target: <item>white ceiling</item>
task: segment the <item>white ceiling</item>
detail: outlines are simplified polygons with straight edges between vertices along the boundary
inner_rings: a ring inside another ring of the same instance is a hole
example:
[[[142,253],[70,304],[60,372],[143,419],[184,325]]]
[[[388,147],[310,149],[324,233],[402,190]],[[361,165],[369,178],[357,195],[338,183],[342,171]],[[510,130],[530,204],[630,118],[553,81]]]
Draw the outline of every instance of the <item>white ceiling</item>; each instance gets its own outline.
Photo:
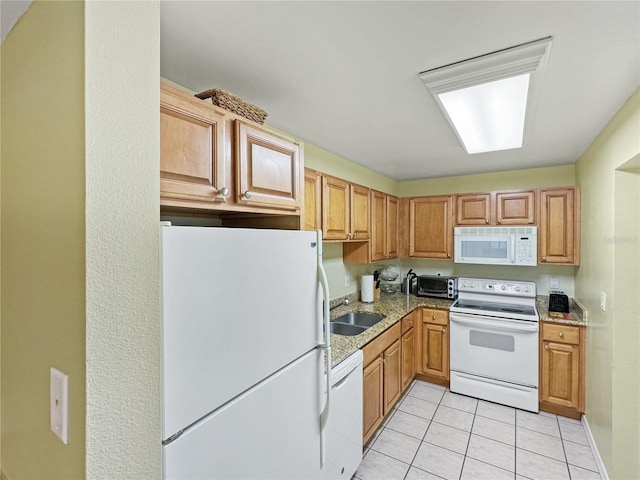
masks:
[[[267,123],[396,180],[402,180],[557,165],[573,164],[640,83],[640,1],[546,1],[522,2],[392,1],[212,2],[161,1],[161,75],[195,91],[216,88],[226,89],[268,111]],[[472,155],[467,155],[418,76],[419,72],[551,35],[553,42],[530,140],[523,149]]]

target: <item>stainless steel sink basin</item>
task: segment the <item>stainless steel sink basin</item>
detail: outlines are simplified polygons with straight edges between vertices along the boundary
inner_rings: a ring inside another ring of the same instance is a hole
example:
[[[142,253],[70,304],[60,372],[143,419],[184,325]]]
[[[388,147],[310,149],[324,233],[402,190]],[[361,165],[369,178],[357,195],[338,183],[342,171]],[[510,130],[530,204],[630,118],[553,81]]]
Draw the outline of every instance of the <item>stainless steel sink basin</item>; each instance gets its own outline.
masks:
[[[330,323],[330,331],[335,334],[347,336],[354,336],[359,334],[378,323],[385,318],[385,315],[359,312],[349,312],[338,317]]]
[[[365,331],[368,327],[359,326],[342,323],[330,322],[330,332],[336,334],[346,336],[354,336],[359,334]]]
[[[366,327],[370,327],[376,324],[385,318],[385,315],[379,314],[359,312],[348,312],[335,319],[334,322]]]

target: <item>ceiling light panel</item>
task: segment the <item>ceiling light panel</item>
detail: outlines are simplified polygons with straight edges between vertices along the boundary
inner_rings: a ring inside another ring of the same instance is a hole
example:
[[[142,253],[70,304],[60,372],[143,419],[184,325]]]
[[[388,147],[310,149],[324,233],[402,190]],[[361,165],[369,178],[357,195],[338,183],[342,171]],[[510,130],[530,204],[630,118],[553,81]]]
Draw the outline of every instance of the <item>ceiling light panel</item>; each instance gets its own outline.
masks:
[[[551,44],[551,37],[543,39],[427,71],[420,74],[421,79],[432,94],[458,137],[463,147],[469,154],[517,148],[524,146],[533,121],[541,76],[545,66]]]

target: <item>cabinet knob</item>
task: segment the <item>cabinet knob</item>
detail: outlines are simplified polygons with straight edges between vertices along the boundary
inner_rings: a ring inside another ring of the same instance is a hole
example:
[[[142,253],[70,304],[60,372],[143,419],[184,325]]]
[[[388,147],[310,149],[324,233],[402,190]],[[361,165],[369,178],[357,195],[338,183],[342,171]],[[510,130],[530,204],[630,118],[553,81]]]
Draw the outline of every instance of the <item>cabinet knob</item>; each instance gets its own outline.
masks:
[[[229,189],[226,187],[222,187],[217,189],[217,194],[224,197],[228,195],[229,193]]]
[[[252,195],[250,191],[246,190],[248,191],[243,192],[242,195],[243,198],[247,199],[251,198]]]
[[[544,262],[546,262],[546,257],[544,256],[540,259]]]
[[[498,219],[497,223],[500,224],[501,224],[501,219]]]
[[[564,337],[564,333],[562,331],[558,333],[559,337],[563,338]]]
[[[436,320],[436,316],[434,313],[432,316],[433,321],[434,320]]]
[[[408,324],[411,326],[413,326],[413,321],[411,320],[407,322],[409,323]]]
[[[485,222],[487,224],[489,224],[490,223],[488,219],[486,219]]]
[[[549,348],[548,344],[545,344],[544,347],[545,350],[548,350]]]
[[[354,234],[352,235],[354,239],[357,235],[357,231],[356,233],[352,233]]]
[[[446,327],[442,329],[442,333],[446,333],[446,329],[447,331]]]
[[[352,234],[351,233],[347,233],[347,239],[351,239],[352,238]]]
[[[406,337],[404,340],[403,338],[403,343],[406,343],[407,341]]]
[[[447,253],[447,258],[451,258],[451,254],[449,253]]]

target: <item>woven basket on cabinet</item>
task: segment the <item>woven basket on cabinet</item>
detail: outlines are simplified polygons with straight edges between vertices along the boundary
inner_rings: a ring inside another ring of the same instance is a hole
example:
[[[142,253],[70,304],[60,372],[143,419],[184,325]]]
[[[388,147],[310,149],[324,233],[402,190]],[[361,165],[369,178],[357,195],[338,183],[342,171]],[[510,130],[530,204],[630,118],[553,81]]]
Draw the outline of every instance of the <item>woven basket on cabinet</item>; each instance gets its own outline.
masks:
[[[227,110],[237,114],[243,117],[258,123],[263,124],[267,116],[267,112],[256,106],[247,102],[240,98],[224,90],[218,89],[210,89],[194,95],[201,99],[211,98],[213,104]]]

